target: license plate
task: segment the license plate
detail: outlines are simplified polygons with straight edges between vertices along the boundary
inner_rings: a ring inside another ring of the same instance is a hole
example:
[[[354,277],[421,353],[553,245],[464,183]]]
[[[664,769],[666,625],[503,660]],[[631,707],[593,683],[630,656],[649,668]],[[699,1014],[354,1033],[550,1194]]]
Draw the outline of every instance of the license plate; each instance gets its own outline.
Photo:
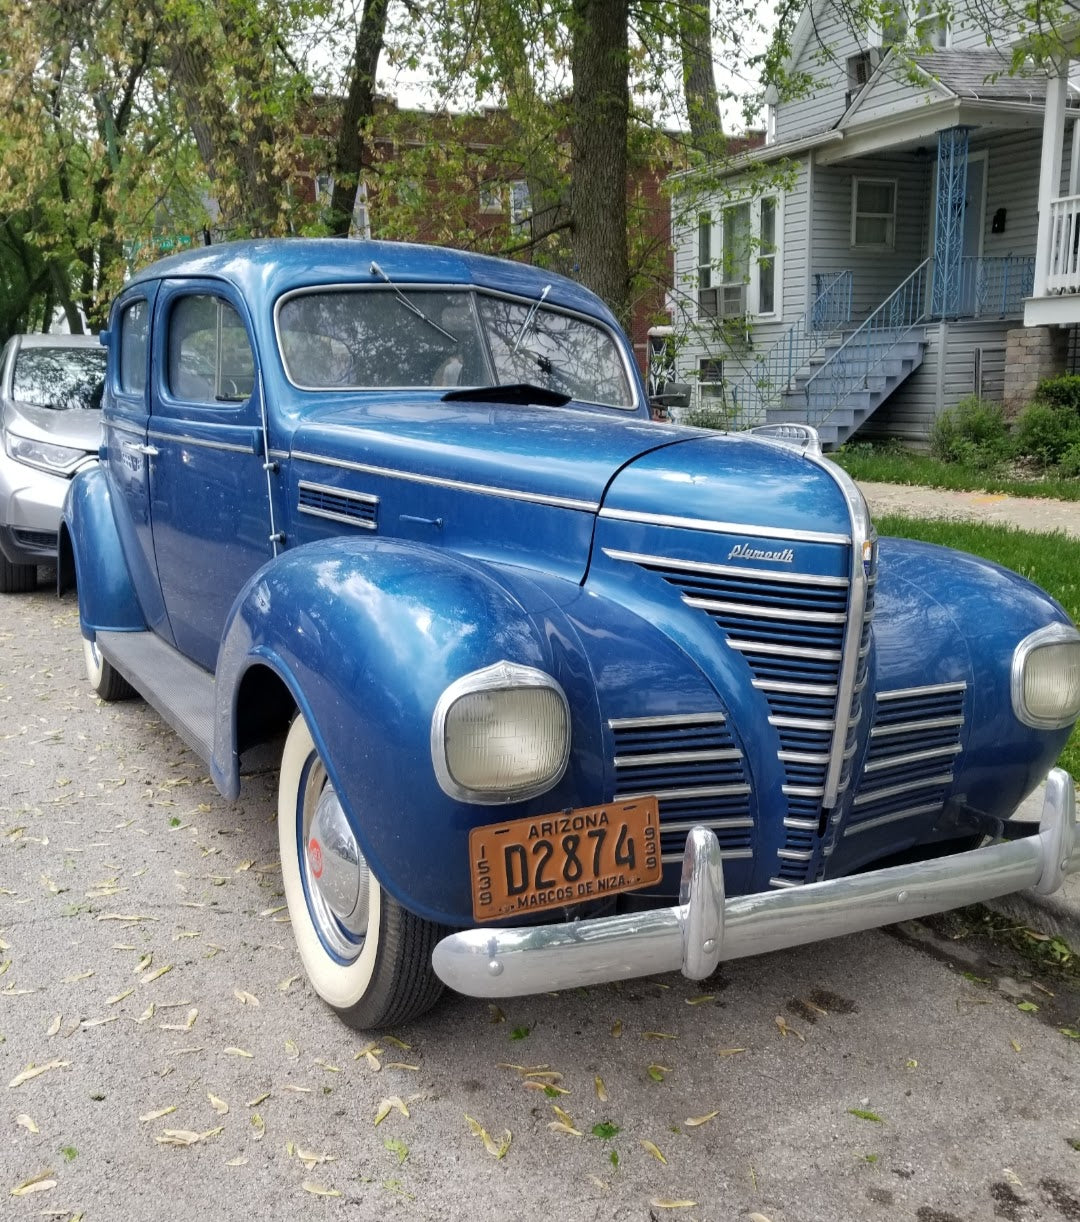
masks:
[[[658,804],[653,796],[504,822],[471,829],[469,846],[474,919],[479,921],[499,919],[580,903],[657,883],[661,877]]]

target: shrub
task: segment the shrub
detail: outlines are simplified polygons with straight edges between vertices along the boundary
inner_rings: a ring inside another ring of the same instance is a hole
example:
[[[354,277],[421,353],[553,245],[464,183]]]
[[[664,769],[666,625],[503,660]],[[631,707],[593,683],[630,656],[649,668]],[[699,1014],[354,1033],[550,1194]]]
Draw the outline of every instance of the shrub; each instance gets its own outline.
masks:
[[[937,418],[931,428],[930,445],[932,454],[941,461],[961,464],[981,469],[989,469],[1000,465],[1012,453],[1012,445],[1002,409],[1000,405],[972,396],[963,400]]]
[[[1064,452],[1059,462],[1058,471],[1062,477],[1071,479],[1080,477],[1080,442],[1073,442]]]
[[[1071,410],[1036,400],[1026,408],[1017,420],[1015,428],[1015,444],[1017,453],[1031,458],[1044,466],[1052,466],[1058,464],[1070,449],[1080,445],[1080,417]]]
[[[1067,374],[1041,380],[1036,388],[1033,400],[1054,407],[1067,410],[1080,417],[1080,374]]]
[[[708,406],[703,405],[694,409],[682,412],[679,416],[679,423],[695,427],[726,431],[733,429],[733,413],[722,405]]]

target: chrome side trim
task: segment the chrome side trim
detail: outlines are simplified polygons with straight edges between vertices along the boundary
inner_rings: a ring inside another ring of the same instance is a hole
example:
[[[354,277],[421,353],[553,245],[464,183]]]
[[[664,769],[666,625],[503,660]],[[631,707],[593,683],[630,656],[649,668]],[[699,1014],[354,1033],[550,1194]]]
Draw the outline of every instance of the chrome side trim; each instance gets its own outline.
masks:
[[[352,527],[369,530],[377,530],[377,524],[373,521],[367,521],[351,517],[347,515],[300,504],[297,508],[300,513],[344,524]]]
[[[876,699],[880,702],[884,702],[918,696],[929,696],[966,690],[967,686],[966,681],[959,681],[922,686],[912,687],[877,692]]]
[[[679,726],[686,725],[725,724],[726,718],[722,712],[709,713],[663,715],[657,716],[608,719],[608,726],[614,730],[661,727],[671,725]]]
[[[738,760],[742,758],[743,752],[735,747],[713,750],[662,752],[617,755],[613,758],[615,767],[638,767],[669,763],[673,764],[698,762]]]
[[[595,514],[600,506],[598,502],[551,496],[517,489],[510,489],[455,480],[444,477],[430,476],[325,456],[297,450],[292,455],[293,459],[377,476],[485,495],[561,508],[567,508]]]
[[[777,852],[777,856],[781,859],[799,862],[805,862],[811,860],[813,854],[813,850],[798,850],[782,849]]]
[[[816,798],[821,797],[824,791],[822,786],[782,785],[782,793],[787,796],[797,797]]]
[[[777,754],[778,759],[785,762],[798,763],[812,765],[819,765],[828,763],[829,757],[828,753],[814,753],[789,750],[780,750]]]
[[[753,687],[758,690],[826,697],[835,696],[837,691],[836,684],[821,684],[803,683],[775,680],[760,680],[756,679],[751,682]]]
[[[846,588],[849,583],[847,578],[784,572],[686,560],[663,556],[622,551],[603,547],[603,553],[612,559],[643,565],[676,569],[722,577],[743,578],[772,581],[793,584]]]
[[[326,493],[340,499],[375,508],[379,506],[379,498],[372,495],[339,489],[332,486],[315,483],[310,481],[300,480],[297,485],[299,493],[308,492]],[[305,504],[298,500],[297,507],[299,512],[356,527],[369,530],[377,530],[377,522],[360,519],[330,510]]]
[[[105,428],[125,433],[142,438],[144,437],[146,430],[145,426],[137,426],[123,420],[111,419],[102,421]]]
[[[435,972],[448,986],[468,995],[497,998],[572,988],[680,969],[693,980],[710,974],[720,961],[806,944],[969,904],[1030,887],[1048,893],[1060,885],[1066,874],[1080,871],[1080,842],[1072,777],[1057,768],[1049,775],[1037,834],[941,858],[804,885],[786,885],[786,879],[771,879],[772,891],[726,898],[719,844],[714,834],[702,826],[690,832],[684,853],[679,903],[671,907],[579,921],[513,928],[480,927],[461,931],[439,941],[431,958]]]
[[[831,731],[835,725],[835,719],[814,719],[785,716],[770,716],[768,720],[770,725],[777,727],[809,730],[814,731]]]
[[[229,443],[213,441],[184,434],[173,433],[149,429],[146,436],[156,440],[193,446],[213,450],[237,453],[254,456],[258,452],[252,447]]]
[[[729,637],[727,642],[730,647],[741,652],[753,652],[777,656],[794,657],[825,661],[835,661],[840,659],[842,653],[838,650],[794,647],[767,642],[747,639],[736,639]]]
[[[899,755],[883,757],[866,763],[864,769],[864,774],[886,771],[895,767],[917,762],[954,756],[960,753],[963,748],[958,744],[951,744],[946,746],[921,750]]]
[[[305,480],[299,480],[297,485],[299,492],[308,491],[328,494],[344,499],[368,505],[377,505],[381,502],[379,496],[349,490]]]
[[[846,545],[851,542],[850,536],[835,533],[775,528],[722,521],[688,518],[675,515],[655,514],[609,508],[603,508],[598,515],[602,518],[646,524],[752,537],[778,539],[795,542],[804,542]]]
[[[819,822],[817,819],[806,819],[789,816],[786,816],[783,821],[783,826],[790,829],[816,832]]]
[[[843,623],[847,617],[844,613],[820,612],[790,608],[781,608],[755,604],[736,603],[693,596],[683,594],[682,599],[688,605],[702,610],[749,616],[753,618],[773,619],[803,623],[813,623],[830,624]]]
[[[845,838],[862,832],[919,815],[932,813],[942,810],[942,802],[934,802],[911,807],[856,824],[848,826],[842,834]]]

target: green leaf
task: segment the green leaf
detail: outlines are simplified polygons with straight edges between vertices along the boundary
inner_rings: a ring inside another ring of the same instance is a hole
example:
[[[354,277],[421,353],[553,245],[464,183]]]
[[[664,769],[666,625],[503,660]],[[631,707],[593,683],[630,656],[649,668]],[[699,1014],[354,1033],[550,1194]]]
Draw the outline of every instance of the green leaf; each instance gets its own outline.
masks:
[[[879,1124],[883,1124],[884,1120],[874,1112],[862,1109],[848,1109],[849,1114],[861,1119]]]
[[[619,1156],[616,1150],[612,1149],[609,1153],[608,1157],[610,1162],[613,1167],[617,1168],[619,1164]]]
[[[1060,1033],[1064,1035],[1069,1039],[1080,1040],[1080,1030],[1070,1027],[1059,1028]]]
[[[1068,1145],[1073,1149],[1080,1152],[1080,1138],[1068,1138],[1066,1140]]]
[[[67,1161],[72,1161],[77,1157],[78,1153],[77,1148],[70,1146],[61,1147],[61,1151]]]
[[[606,1141],[615,1137],[621,1131],[621,1127],[609,1121],[601,1121],[594,1125],[591,1130],[592,1134],[596,1137]]]
[[[512,1030],[509,1037],[512,1040],[524,1040],[530,1035],[530,1028],[525,1026],[517,1027]]]
[[[403,1164],[409,1155],[409,1150],[406,1144],[398,1138],[391,1138],[384,1141],[385,1148],[397,1157],[400,1165]]]
[[[989,985],[991,982],[990,978],[981,977],[970,971],[965,971],[961,973],[964,978],[973,983],[984,985]]]
[[[1017,1004],[1017,1008],[1021,1011],[1031,1013],[1038,1012],[1040,1008],[1038,1004],[1030,1001],[1025,1001]]]

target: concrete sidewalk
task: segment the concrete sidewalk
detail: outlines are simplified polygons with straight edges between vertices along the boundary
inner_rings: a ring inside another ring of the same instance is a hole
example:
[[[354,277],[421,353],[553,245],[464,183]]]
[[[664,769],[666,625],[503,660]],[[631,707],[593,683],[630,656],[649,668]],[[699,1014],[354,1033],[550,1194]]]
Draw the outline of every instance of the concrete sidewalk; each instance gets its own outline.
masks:
[[[1080,502],[1065,502],[1042,498],[1023,498],[980,492],[962,492],[913,486],[891,485],[866,482],[859,483],[874,518],[890,513],[918,517],[979,521],[1011,526],[1040,533],[1059,531],[1072,537],[1080,538]],[[1030,890],[987,902],[991,909],[1047,934],[1062,937],[1071,947],[1080,951],[1080,877],[1079,873],[1070,876],[1060,891],[1050,896],[1040,896]],[[1038,822],[1044,789],[1041,785],[1023,804],[1020,817]]]

